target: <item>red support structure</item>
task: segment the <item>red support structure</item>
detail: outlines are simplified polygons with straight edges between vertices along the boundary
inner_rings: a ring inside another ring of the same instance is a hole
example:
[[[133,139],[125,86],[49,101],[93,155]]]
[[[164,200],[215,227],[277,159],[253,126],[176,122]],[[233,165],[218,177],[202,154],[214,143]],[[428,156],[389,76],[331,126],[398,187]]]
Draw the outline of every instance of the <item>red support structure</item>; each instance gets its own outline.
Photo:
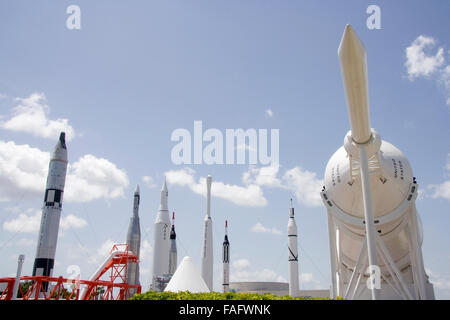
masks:
[[[137,263],[139,258],[129,251],[127,244],[117,244],[112,247],[111,253],[117,251],[113,258],[109,261],[96,278],[90,281],[86,280],[70,279],[59,277],[35,276],[34,277],[24,276],[19,279],[22,281],[29,281],[32,283],[24,293],[22,286],[19,286],[19,296],[18,300],[77,300],[81,299],[80,294],[80,289],[82,285],[86,286],[86,292],[84,300],[100,299],[105,300],[122,300],[130,298],[128,295],[129,290],[133,288],[137,288],[137,293],[141,292],[141,285],[129,285],[126,281],[126,275],[128,263]],[[0,278],[0,284],[6,283],[6,288],[0,292],[0,300],[11,300],[15,278]],[[109,271],[109,280],[101,280],[101,277],[105,275]],[[43,283],[49,283],[47,293],[43,289]],[[105,288],[105,290],[100,296],[99,288]]]

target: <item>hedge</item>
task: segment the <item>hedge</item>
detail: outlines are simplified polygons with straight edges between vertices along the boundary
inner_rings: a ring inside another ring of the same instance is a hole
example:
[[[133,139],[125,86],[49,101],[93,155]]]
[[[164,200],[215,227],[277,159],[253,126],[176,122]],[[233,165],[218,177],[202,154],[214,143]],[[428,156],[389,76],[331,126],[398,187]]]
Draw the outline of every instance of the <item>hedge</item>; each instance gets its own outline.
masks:
[[[151,290],[141,294],[137,294],[130,299],[133,300],[331,300],[328,298],[320,298],[302,297],[298,297],[294,298],[288,295],[284,296],[279,296],[267,293],[263,294],[249,293],[236,293],[232,292],[222,293],[217,292],[203,293],[192,293],[188,291],[180,292],[176,293],[172,292],[157,292]]]

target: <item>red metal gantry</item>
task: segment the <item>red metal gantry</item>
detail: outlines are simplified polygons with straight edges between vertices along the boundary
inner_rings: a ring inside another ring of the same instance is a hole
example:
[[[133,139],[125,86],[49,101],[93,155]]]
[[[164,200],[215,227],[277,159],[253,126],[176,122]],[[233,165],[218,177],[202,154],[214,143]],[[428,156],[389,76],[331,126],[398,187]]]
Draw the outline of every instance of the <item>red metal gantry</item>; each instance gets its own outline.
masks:
[[[115,244],[111,250],[111,253],[115,253],[93,280],[68,279],[61,277],[35,276],[24,276],[19,279],[22,281],[28,281],[32,284],[26,289],[19,285],[19,296],[18,300],[124,300],[130,298],[130,289],[136,289],[137,294],[141,292],[141,285],[131,285],[127,283],[127,269],[128,263],[138,263],[138,257],[128,250],[128,245],[124,244]],[[8,278],[0,278],[0,283],[7,283],[6,288],[0,292],[0,300],[11,300],[15,281],[15,277]],[[110,272],[108,280],[100,280],[108,271]],[[85,286],[83,297],[80,297],[80,290],[81,286]],[[43,290],[46,286],[49,290]]]

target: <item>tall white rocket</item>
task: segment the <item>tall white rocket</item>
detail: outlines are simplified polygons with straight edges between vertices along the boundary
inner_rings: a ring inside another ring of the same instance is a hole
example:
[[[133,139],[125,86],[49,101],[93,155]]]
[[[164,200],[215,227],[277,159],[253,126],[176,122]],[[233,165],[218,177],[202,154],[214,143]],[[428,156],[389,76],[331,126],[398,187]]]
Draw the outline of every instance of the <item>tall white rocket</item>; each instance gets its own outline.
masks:
[[[154,241],[153,268],[152,287],[155,290],[160,287],[157,284],[157,278],[168,274],[169,270],[169,251],[170,229],[170,218],[168,208],[168,192],[165,180],[161,190],[161,196],[160,205],[154,225]]]
[[[61,131],[60,136],[50,160],[43,206],[36,255],[34,263],[32,276],[52,276],[55,257],[62,205],[65,182],[68,162],[67,155],[67,150],[65,140],[65,133]]]
[[[175,212],[173,212],[172,219],[172,228],[170,234],[170,241],[169,262],[169,269],[168,274],[173,275],[174,274],[177,268],[177,249],[176,242],[175,221]]]
[[[141,234],[140,229],[139,214],[140,194],[139,185],[137,185],[134,193],[133,208],[133,214],[130,221],[126,242],[128,246],[128,250],[133,252],[139,259],[140,253]],[[140,283],[139,278],[139,263],[134,262],[130,262],[127,266],[127,283],[131,285],[137,285]],[[133,296],[137,292],[136,288],[130,288],[128,295],[129,297]]]
[[[289,274],[289,295],[293,297],[298,296],[299,286],[298,256],[297,227],[294,216],[294,210],[291,198],[291,206],[289,211],[288,232],[288,252]]]
[[[226,220],[225,223],[225,235],[223,245],[223,250],[222,254],[223,260],[223,292],[228,292],[229,290],[229,276],[230,276],[229,272],[230,268],[229,269],[230,251],[230,244],[228,238],[228,225]]]
[[[206,180],[207,184],[207,210],[204,221],[203,238],[203,243],[201,255],[201,274],[204,280],[210,291],[212,291],[213,287],[213,247],[212,228],[212,224],[210,208],[211,196],[211,190],[212,178],[209,174]]]

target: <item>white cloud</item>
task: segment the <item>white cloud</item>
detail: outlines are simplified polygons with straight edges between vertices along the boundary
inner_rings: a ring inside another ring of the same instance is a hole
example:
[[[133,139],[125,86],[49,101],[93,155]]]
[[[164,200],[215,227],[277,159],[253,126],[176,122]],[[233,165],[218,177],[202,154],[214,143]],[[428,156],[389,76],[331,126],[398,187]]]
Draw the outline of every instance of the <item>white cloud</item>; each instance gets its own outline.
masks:
[[[268,117],[273,117],[273,111],[270,109],[266,109],[265,112]]]
[[[316,280],[313,274],[311,273],[300,273],[299,278],[299,280],[301,288],[308,289],[322,289],[323,287],[323,285],[319,282],[321,281]]]
[[[420,77],[424,77],[429,79],[433,78],[439,86],[443,86],[444,93],[446,100],[446,104],[450,107],[450,65],[444,66],[445,59],[443,47],[439,47],[434,55],[429,53],[436,45],[437,40],[432,37],[428,37],[421,34],[406,50],[406,58],[405,67],[406,65],[409,80],[412,81]]]
[[[249,260],[245,259],[237,259],[232,262],[232,267],[235,269],[239,270],[247,268],[251,265],[250,264]]]
[[[279,166],[265,166],[267,167],[255,168],[251,168],[243,174],[242,178],[243,182],[247,184],[251,183],[262,187],[279,188],[288,190],[294,193],[298,202],[304,205],[312,207],[315,206],[321,206],[322,202],[320,196],[320,191],[323,184],[323,180],[317,178],[317,174],[311,171],[305,170],[300,167],[295,167],[289,170],[286,170],[281,178],[278,178]]]
[[[298,202],[304,205],[312,207],[315,206],[321,206],[322,203],[320,195],[320,191],[323,185],[323,180],[316,177],[316,173],[306,170],[305,170],[300,167],[295,167],[287,171],[286,171],[283,177],[286,187],[294,192]]]
[[[27,209],[24,213],[20,213],[16,218],[3,222],[3,229],[10,232],[15,233],[38,233],[40,225],[41,215],[41,211],[33,209]]]
[[[266,268],[261,270],[257,270],[251,271],[250,268],[251,264],[249,260],[242,258],[232,262],[231,267],[230,277],[230,281],[234,282],[249,281],[267,281],[282,282],[286,282],[285,278],[279,275],[274,271]]]
[[[14,100],[18,101],[18,105],[13,108],[13,114],[10,119],[0,124],[3,129],[30,133],[38,137],[53,139],[57,139],[57,138],[62,130],[66,133],[66,138],[69,142],[75,135],[75,131],[69,123],[68,119],[62,118],[51,120],[47,118],[50,109],[48,105],[44,93],[34,93],[26,98],[17,98]]]
[[[278,188],[288,190],[294,193],[298,202],[304,205],[312,207],[323,205],[319,194],[323,184],[323,180],[317,178],[317,174],[313,172],[305,170],[300,167],[295,167],[285,172],[281,179],[278,178],[279,166],[268,166],[259,168],[253,167],[243,173],[242,180],[245,186],[232,185],[213,180],[212,191],[212,195],[232,202],[238,205],[249,206],[264,206],[268,203],[263,193],[263,187]],[[188,168],[166,172],[167,182],[172,185],[185,186],[189,187],[193,192],[206,196],[206,179],[202,177],[196,182],[194,169]]]
[[[109,255],[111,251],[111,250],[116,243],[112,240],[111,239],[107,239],[95,250],[93,254],[88,257],[87,261],[89,264],[98,265],[106,259]]]
[[[87,224],[86,220],[83,219],[75,216],[71,214],[69,214],[69,215],[61,217],[60,226],[60,228],[64,230],[69,228],[76,229],[82,228],[86,226]]]
[[[152,257],[153,253],[153,248],[151,244],[150,244],[148,240],[143,240],[140,247],[140,261],[145,262],[145,264],[147,264],[151,265]]]
[[[279,169],[279,166],[267,166],[259,168],[252,167],[246,172],[244,172],[242,179],[245,184],[255,184],[260,186],[271,187],[282,187],[282,183],[277,177]]]
[[[450,277],[439,274],[433,272],[429,269],[427,267],[426,272],[429,275],[430,281],[437,289],[442,289],[446,290],[450,289]]]
[[[7,201],[16,200],[26,196],[43,196],[48,169],[50,153],[33,148],[28,145],[18,145],[11,141],[8,142],[0,141],[0,201]],[[124,190],[129,184],[128,178],[125,171],[116,167],[116,165],[108,160],[88,154],[83,156],[77,161],[71,164],[69,163],[65,187],[64,200],[71,202],[86,202],[101,198],[109,199],[123,196]]]
[[[431,198],[443,198],[449,200],[450,200],[450,180],[447,180],[440,184],[433,184],[428,186],[428,189],[432,190],[433,194],[431,194]],[[450,154],[448,154],[447,157],[447,162],[444,168],[446,172],[446,176],[450,176]]]
[[[92,155],[88,154],[82,157],[76,162],[69,166],[67,175],[64,200],[78,202],[88,202],[100,198],[111,199],[123,196],[125,188],[130,184],[126,172],[122,169],[117,168],[115,164],[104,158],[98,158]]]
[[[142,180],[148,188],[155,188],[157,186],[154,182],[153,178],[150,176],[144,176],[143,175]]]
[[[256,281],[271,282],[287,282],[287,280],[283,277],[272,270],[265,268],[266,269],[252,271],[248,270],[235,270],[230,273],[230,281],[233,282]]]
[[[252,184],[245,186],[246,187],[228,184],[218,181],[213,181],[211,192],[212,196],[215,197],[224,199],[238,205],[245,206],[264,206],[268,203],[260,187],[256,185]],[[194,177],[195,171],[191,167],[178,170],[172,170],[165,173],[167,181],[170,185],[187,186],[195,193],[202,195],[206,197],[206,178],[204,177],[199,178],[197,183]]]
[[[31,233],[33,234],[38,233],[40,227],[41,215],[41,210],[32,209],[28,209],[21,213],[16,217],[3,223],[3,229],[10,232],[17,233]],[[85,227],[87,223],[84,219],[77,217],[72,214],[66,216],[62,214],[60,221],[60,230],[66,230],[70,228],[77,229]]]
[[[450,200],[450,180],[448,180],[440,184],[434,185],[430,185],[429,188],[430,188],[434,191],[432,195],[430,196],[433,198],[443,198],[449,200]]]
[[[262,225],[262,224],[258,222],[258,223],[253,226],[252,225],[251,232],[260,233],[268,233],[276,235],[281,235],[282,233],[278,229],[274,228],[267,228]]]
[[[435,47],[436,41],[434,38],[421,35],[417,38],[416,38],[410,46],[406,48],[406,58],[407,60],[405,64],[410,80],[413,80],[418,77],[423,76],[427,77],[437,71],[439,67],[443,65],[444,61],[444,50],[442,47],[438,48],[435,55],[428,55],[425,51],[429,49],[431,50]]]
[[[8,201],[12,199],[18,199],[28,195],[43,195],[50,156],[49,153],[33,148],[28,145],[18,145],[11,141],[8,142],[0,141],[0,201]]]

